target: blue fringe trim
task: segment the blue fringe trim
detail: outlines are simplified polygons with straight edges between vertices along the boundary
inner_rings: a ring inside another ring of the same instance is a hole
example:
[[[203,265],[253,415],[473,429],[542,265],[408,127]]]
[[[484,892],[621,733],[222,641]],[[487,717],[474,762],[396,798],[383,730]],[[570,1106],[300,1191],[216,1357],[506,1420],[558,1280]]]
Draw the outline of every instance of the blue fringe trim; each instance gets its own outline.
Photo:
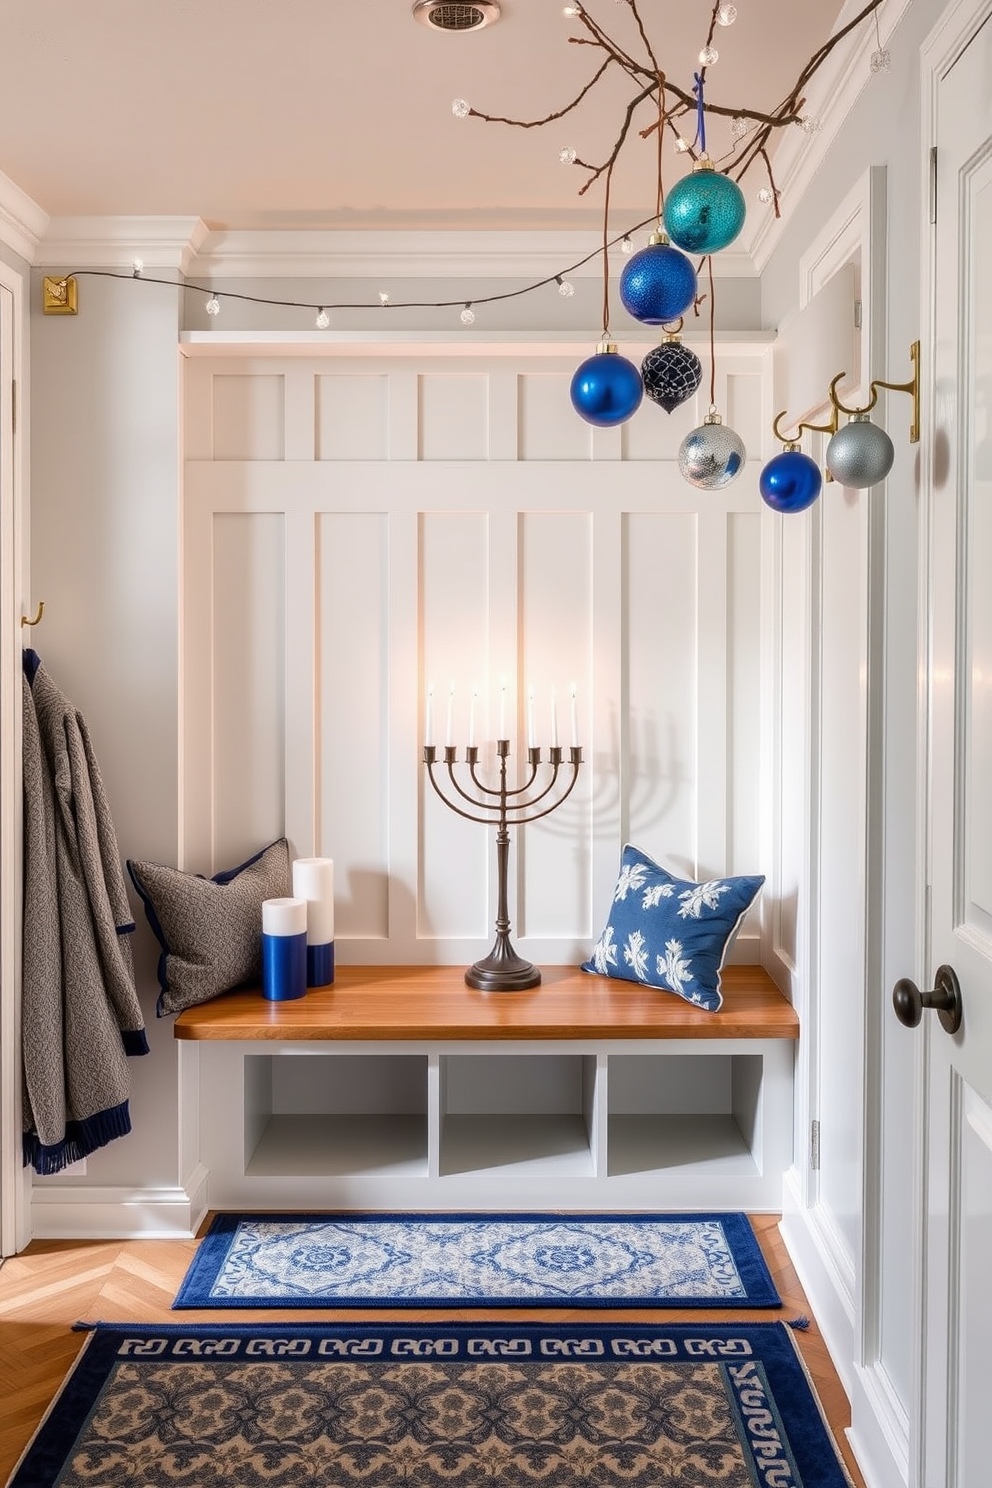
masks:
[[[150,1049],[145,1030],[141,1028],[136,1030],[120,1030],[125,1053],[130,1056],[138,1056],[150,1053]]]
[[[118,1105],[78,1121],[68,1121],[64,1138],[58,1143],[47,1145],[41,1143],[36,1132],[24,1132],[22,1141],[24,1166],[32,1166],[40,1175],[53,1175],[113,1140],[131,1133],[131,1123],[127,1100]]]
[[[798,1331],[804,1331],[809,1329],[810,1325],[810,1319],[805,1315],[800,1315],[795,1318],[787,1321],[787,1325],[791,1328]]]

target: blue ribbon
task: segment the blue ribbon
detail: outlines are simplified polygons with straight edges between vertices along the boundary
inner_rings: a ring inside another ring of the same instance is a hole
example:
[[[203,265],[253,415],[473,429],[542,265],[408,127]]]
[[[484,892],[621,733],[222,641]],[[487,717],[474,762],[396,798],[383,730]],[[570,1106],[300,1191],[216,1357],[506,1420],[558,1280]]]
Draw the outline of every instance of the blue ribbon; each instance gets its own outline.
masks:
[[[694,91],[697,95],[697,132],[701,153],[706,154],[704,102],[704,87],[702,74],[694,73]]]

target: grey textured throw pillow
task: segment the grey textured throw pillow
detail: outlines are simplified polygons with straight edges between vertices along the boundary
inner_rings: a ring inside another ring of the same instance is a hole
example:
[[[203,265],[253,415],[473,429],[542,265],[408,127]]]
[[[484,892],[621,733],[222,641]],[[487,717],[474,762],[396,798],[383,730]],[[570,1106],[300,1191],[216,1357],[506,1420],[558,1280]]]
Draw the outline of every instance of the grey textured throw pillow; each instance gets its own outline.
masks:
[[[127,860],[129,875],[144,904],[148,921],[162,948],[158,969],[160,992],[157,1015],[173,1014],[261,976],[262,901],[292,894],[289,842],[283,837],[243,863],[209,879],[160,864]]]

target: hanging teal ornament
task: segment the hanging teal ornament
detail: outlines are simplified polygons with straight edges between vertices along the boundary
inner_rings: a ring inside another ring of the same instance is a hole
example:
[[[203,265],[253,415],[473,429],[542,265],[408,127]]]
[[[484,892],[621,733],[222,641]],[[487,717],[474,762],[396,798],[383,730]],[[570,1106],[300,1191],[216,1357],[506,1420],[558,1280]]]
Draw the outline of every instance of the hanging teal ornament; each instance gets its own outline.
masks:
[[[744,224],[746,209],[743,193],[737,183],[715,169],[708,157],[702,156],[696,163],[691,173],[683,178],[667,193],[664,209],[664,222],[671,241],[687,252],[704,255],[724,249],[738,236]]]
[[[766,464],[759,477],[759,492],[768,506],[781,513],[798,513],[810,506],[819,496],[822,485],[821,473],[815,461],[803,452],[797,442],[788,442],[782,451]]]
[[[634,254],[625,265],[620,278],[619,289],[621,301],[631,315],[644,324],[659,325],[678,319],[695,301],[697,290],[696,272],[686,255],[672,247],[665,233],[653,232],[647,247]]]
[[[683,178],[669,191],[664,204],[664,224],[672,243],[689,253],[709,255],[726,247],[740,234],[746,215],[744,195],[737,183],[715,169],[706,152],[705,123],[702,76],[696,73],[694,90],[697,95],[697,134],[701,153],[691,173]]]
[[[598,426],[609,427],[622,423],[632,416],[641,403],[644,389],[637,367],[618,353],[615,343],[603,341],[598,345],[596,354],[588,358],[576,369],[571,381],[570,395],[573,408],[585,421]]]
[[[733,430],[723,425],[721,417],[712,406],[702,425],[689,433],[682,442],[677,456],[681,474],[688,483],[700,489],[717,490],[729,485],[743,471],[746,453],[742,440]]]
[[[683,345],[678,333],[669,333],[661,344],[648,352],[641,364],[641,375],[646,395],[669,413],[684,403],[696,392],[702,381],[703,366],[695,353]]]
[[[872,423],[866,411],[854,415],[847,424],[833,435],[825,450],[825,464],[836,482],[853,489],[865,489],[883,481],[893,464],[895,451],[891,439],[883,429]]]

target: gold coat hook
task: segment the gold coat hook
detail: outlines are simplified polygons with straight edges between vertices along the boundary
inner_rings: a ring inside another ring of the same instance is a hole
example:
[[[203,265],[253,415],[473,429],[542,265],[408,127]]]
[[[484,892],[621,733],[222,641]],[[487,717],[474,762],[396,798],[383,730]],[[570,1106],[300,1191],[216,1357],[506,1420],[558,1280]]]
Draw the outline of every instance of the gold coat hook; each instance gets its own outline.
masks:
[[[919,406],[919,373],[920,343],[918,339],[911,344],[910,357],[913,369],[913,375],[907,382],[897,383],[879,379],[873,379],[869,386],[870,400],[864,407],[850,408],[841,403],[836,393],[837,384],[847,375],[844,371],[840,373],[831,381],[829,396],[836,412],[843,412],[852,417],[862,416],[869,413],[876,406],[879,388],[905,392],[911,396],[913,401],[910,428],[910,443],[918,442],[920,437]]]
[[[798,422],[794,436],[785,434],[780,427],[781,420],[785,417],[787,410],[783,410],[777,414],[773,422],[773,432],[776,438],[785,444],[797,442],[803,431],[827,433],[832,434],[836,432],[838,427],[838,416],[836,404],[832,408],[831,421],[827,424],[821,425],[805,422]]]
[[[37,612],[33,619],[26,616],[21,616],[21,625],[33,627],[39,624],[42,620],[45,606],[44,601],[39,601]]]

